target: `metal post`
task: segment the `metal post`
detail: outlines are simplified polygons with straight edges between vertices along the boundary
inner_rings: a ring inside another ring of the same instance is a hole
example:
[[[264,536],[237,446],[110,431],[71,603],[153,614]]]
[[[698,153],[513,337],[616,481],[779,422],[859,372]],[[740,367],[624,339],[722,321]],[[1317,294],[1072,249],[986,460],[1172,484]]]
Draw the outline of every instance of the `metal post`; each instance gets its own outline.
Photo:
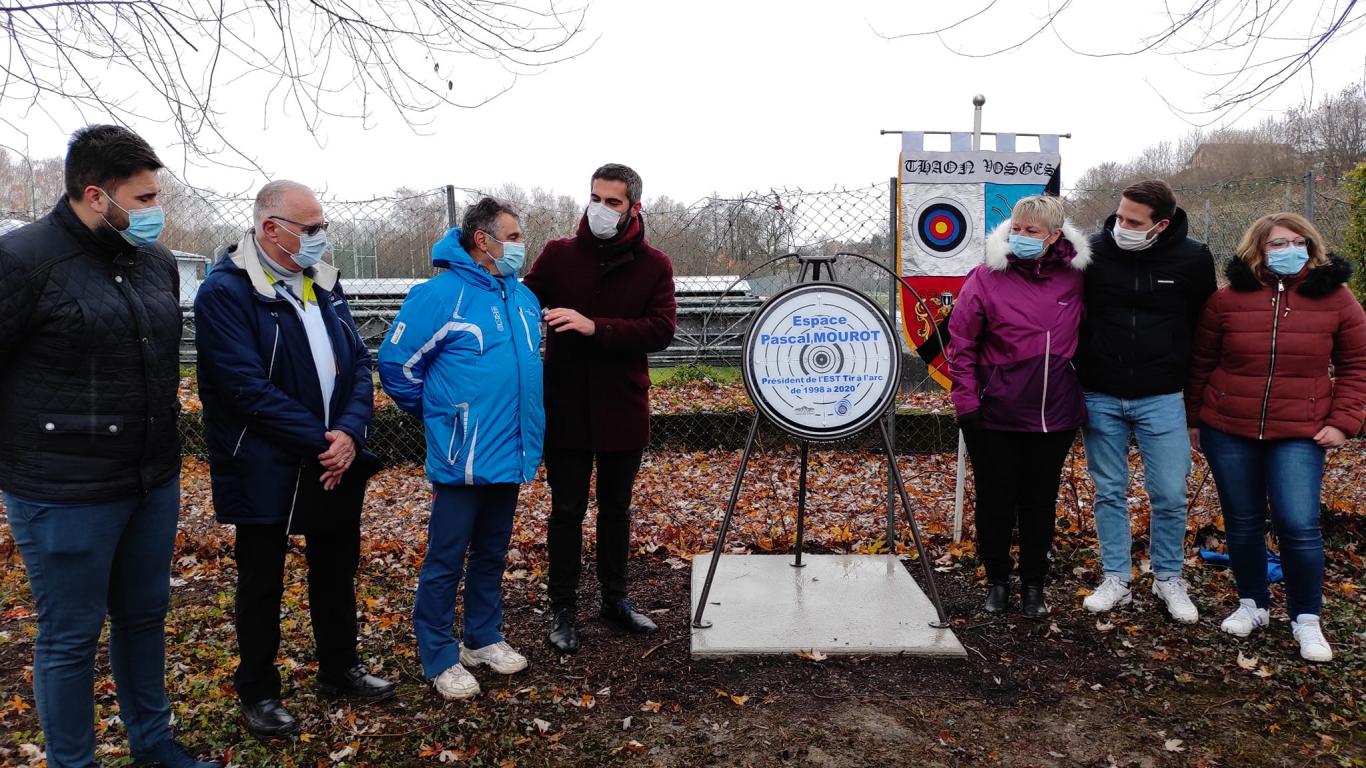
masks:
[[[1314,169],[1311,168],[1306,174],[1305,179],[1305,190],[1304,215],[1306,219],[1313,223],[1315,218],[1315,185],[1316,179]]]
[[[956,544],[962,540],[966,471],[966,447],[963,432],[958,430],[958,448],[956,468],[955,498],[954,511],[954,529],[953,540]]]
[[[898,216],[899,189],[897,177],[890,177],[889,183],[889,260],[891,269],[888,313],[894,327],[901,333],[901,322],[898,318],[899,297],[901,289],[900,282],[896,276],[899,271],[897,256],[899,245]],[[893,473],[889,467],[887,478],[886,519],[886,538],[889,552],[893,554],[897,553],[896,510],[896,497],[893,482]],[[894,397],[886,418],[888,430],[895,446],[896,416],[896,401]],[[898,393],[902,382],[897,382]]]
[[[800,568],[804,567],[802,560],[804,541],[805,514],[808,482],[809,446],[808,440],[800,440],[800,460],[798,498],[797,530],[795,560],[792,564],[793,567]]]
[[[1212,202],[1207,199],[1204,206],[1204,224],[1202,241],[1208,244],[1210,240],[1212,222]]]
[[[884,422],[879,421],[885,449],[896,487],[906,514],[918,555],[924,569],[931,600],[936,609],[939,620],[938,628],[948,627],[948,618],[938,591],[932,565],[922,541],[918,525],[915,520],[910,502],[898,467],[895,460],[894,448]]]
[[[975,151],[980,150],[980,144],[982,133],[981,129],[982,113],[982,108],[986,100],[984,95],[978,94],[973,97],[972,102],[974,106],[974,126],[972,144],[972,149]]]
[[[704,629],[710,627],[711,623],[703,621],[703,615],[729,527],[736,507],[743,480],[757,434],[761,416],[756,410],[748,435],[737,474],[719,532],[692,624],[693,628]]]
[[[958,437],[955,484],[954,523],[954,542],[961,542],[962,536],[966,473],[966,447],[964,438],[960,429]],[[980,94],[973,98],[975,108],[973,146],[974,150],[980,149],[981,121],[981,112],[986,98]]]
[[[452,185],[446,185],[446,203],[448,219],[448,229],[455,228],[460,225],[457,219],[457,213],[455,199],[455,187]]]

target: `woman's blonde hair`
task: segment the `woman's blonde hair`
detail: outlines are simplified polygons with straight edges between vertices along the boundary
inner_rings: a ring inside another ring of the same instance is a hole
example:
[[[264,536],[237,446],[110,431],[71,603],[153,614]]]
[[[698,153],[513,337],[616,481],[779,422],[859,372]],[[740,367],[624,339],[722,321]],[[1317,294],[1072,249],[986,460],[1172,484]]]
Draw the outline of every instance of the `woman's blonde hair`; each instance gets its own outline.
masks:
[[[1065,216],[1062,200],[1058,197],[1043,195],[1035,195],[1022,198],[1016,202],[1012,210],[1011,217],[1012,221],[1018,221],[1029,220],[1045,224],[1051,232],[1062,228]]]
[[[1260,276],[1266,264],[1266,243],[1272,230],[1279,225],[1295,232],[1305,238],[1309,257],[1308,263],[1311,269],[1328,264],[1328,257],[1321,234],[1314,225],[1301,215],[1291,212],[1280,212],[1262,216],[1250,226],[1243,236],[1236,250],[1237,257],[1250,267],[1256,275]]]

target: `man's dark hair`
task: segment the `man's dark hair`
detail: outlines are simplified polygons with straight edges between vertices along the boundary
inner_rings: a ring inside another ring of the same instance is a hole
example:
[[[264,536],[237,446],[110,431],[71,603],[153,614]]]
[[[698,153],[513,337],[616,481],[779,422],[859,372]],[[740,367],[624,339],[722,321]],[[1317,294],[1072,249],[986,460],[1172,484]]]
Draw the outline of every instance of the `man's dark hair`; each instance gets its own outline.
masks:
[[[485,197],[466,209],[463,216],[460,243],[465,250],[472,253],[475,246],[475,232],[481,230],[496,238],[495,227],[499,216],[505,213],[515,218],[521,218],[511,204],[489,197]]]
[[[610,163],[602,166],[595,171],[590,182],[600,179],[611,181],[619,181],[626,184],[627,190],[628,204],[633,205],[640,202],[643,189],[643,183],[639,174],[629,167],[621,164]]]
[[[111,193],[129,177],[146,170],[155,171],[165,167],[148,143],[137,134],[124,127],[112,125],[92,125],[77,130],[70,139],[65,162],[65,189],[69,200],[79,200],[87,186],[95,185]]]
[[[1174,191],[1165,181],[1154,179],[1137,182],[1126,187],[1122,192],[1122,196],[1134,202],[1148,206],[1152,211],[1152,219],[1154,223],[1166,219],[1170,219],[1174,214],[1177,206]]]

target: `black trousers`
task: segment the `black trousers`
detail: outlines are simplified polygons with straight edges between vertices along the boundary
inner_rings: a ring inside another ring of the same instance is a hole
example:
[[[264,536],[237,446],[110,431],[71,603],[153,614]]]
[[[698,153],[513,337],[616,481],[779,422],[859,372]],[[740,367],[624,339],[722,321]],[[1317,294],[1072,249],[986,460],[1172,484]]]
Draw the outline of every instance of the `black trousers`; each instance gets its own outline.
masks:
[[[340,672],[358,664],[356,606],[354,579],[358,568],[360,544],[360,515],[367,480],[346,478],[333,491],[324,491],[317,479],[322,469],[305,468],[298,492],[291,531],[305,535],[305,552],[308,569],[308,601],[320,673]],[[280,615],[288,534],[285,525],[239,525],[236,530],[235,553],[238,570],[235,615],[240,661],[234,680],[240,699],[247,704],[281,696],[281,680],[275,664],[280,642]]]
[[[1062,466],[1075,438],[1076,430],[1050,433],[1031,433],[968,429],[963,433],[971,460],[976,490],[975,519],[977,547],[989,581],[1002,582],[1009,578],[1016,565],[1010,551],[1013,534],[1018,526],[1020,555],[1019,570],[1022,583],[1042,585],[1048,574],[1050,553],[1054,536],[1057,498]]]
[[[634,483],[642,460],[643,450],[615,452],[569,451],[552,449],[546,451],[545,460],[552,501],[548,532],[549,568],[549,594],[552,610],[574,607],[581,570],[582,527],[589,501],[589,490],[595,459],[597,467],[597,573],[603,601],[609,604],[627,596],[627,571],[630,524],[629,510]]]

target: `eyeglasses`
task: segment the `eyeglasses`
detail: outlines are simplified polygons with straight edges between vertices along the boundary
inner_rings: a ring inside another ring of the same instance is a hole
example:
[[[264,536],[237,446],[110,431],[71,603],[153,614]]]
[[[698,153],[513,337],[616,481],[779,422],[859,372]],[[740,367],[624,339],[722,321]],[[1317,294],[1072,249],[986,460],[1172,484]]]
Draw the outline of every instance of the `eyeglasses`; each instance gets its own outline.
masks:
[[[1267,248],[1272,249],[1281,249],[1292,246],[1299,248],[1306,247],[1308,242],[1305,238],[1297,238],[1293,240],[1282,238],[1267,241]]]
[[[317,224],[307,224],[300,222],[281,216],[269,216],[269,218],[290,223],[301,228],[302,235],[307,236],[311,236],[328,229],[330,222],[324,221]]]

